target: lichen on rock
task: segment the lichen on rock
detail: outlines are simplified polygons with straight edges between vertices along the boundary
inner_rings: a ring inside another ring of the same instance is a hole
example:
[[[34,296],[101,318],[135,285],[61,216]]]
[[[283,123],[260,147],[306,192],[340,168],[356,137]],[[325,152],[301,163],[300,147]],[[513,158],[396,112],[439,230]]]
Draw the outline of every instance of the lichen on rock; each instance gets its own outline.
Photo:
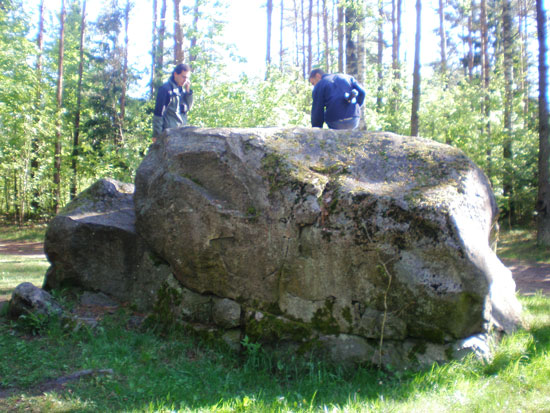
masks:
[[[298,348],[326,346],[334,360],[350,359],[359,362],[437,361],[456,353],[457,343],[468,342],[468,337],[487,337],[492,330],[510,332],[519,324],[520,309],[510,272],[501,264],[491,248],[498,211],[490,186],[483,172],[458,149],[423,139],[390,134],[298,128],[232,129],[202,129],[190,127],[169,131],[152,146],[137,172],[134,198],[135,234],[146,243],[152,267],[158,262],[171,274],[151,281],[157,286],[157,309],[165,315],[223,330],[235,340],[240,334],[265,342],[294,342]],[[160,286],[169,281],[179,291],[177,300],[162,301]],[[52,265],[69,273],[69,263]],[[52,246],[50,256],[55,262],[57,257]]]

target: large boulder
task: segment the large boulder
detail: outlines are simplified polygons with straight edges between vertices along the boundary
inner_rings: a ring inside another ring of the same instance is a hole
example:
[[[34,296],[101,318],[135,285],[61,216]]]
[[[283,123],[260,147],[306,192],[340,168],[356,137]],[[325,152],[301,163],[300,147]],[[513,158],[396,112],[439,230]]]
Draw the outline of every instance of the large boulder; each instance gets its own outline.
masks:
[[[134,185],[122,183],[111,179],[104,179],[97,182],[79,195],[59,214],[50,222],[46,234],[44,247],[46,255],[51,264],[45,278],[43,288],[48,290],[66,287],[78,287],[84,290],[101,292],[121,302],[128,303],[142,311],[151,310],[156,301],[159,288],[171,274],[169,266],[148,247],[146,243],[135,231],[135,217],[133,201]]]
[[[487,177],[460,150],[428,140],[391,134],[313,129],[207,129],[185,128],[169,131],[151,147],[137,172],[135,200],[137,231],[157,254],[169,263],[183,296],[208,296],[210,315],[214,301],[224,300],[241,307],[239,327],[255,340],[329,343],[331,352],[353,345],[354,360],[367,361],[383,354],[379,344],[385,341],[388,351],[399,355],[395,363],[425,343],[451,347],[471,336],[482,335],[493,329],[509,332],[518,324],[521,308],[515,296],[515,286],[510,271],[500,262],[490,245],[496,227],[497,207]],[[443,346],[433,353],[448,354]]]

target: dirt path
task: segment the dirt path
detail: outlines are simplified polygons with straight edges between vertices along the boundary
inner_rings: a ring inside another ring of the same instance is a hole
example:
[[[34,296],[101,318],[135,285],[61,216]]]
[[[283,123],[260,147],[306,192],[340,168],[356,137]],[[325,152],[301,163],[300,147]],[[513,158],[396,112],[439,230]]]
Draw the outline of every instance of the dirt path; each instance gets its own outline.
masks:
[[[506,260],[502,260],[505,265],[512,271],[513,277],[516,283],[516,287],[521,295],[532,295],[541,290],[544,295],[550,296],[550,264],[545,264],[531,263],[522,261]]]
[[[510,260],[503,260],[504,264],[512,271],[517,288],[522,295],[533,295],[540,289],[544,295],[550,296],[550,264],[541,264]],[[8,241],[0,241],[0,256],[5,255],[32,256],[37,258],[44,257],[43,246],[42,242]]]
[[[40,256],[44,256],[43,243],[41,242],[14,241],[0,241],[0,255],[7,255],[32,256],[36,255]]]

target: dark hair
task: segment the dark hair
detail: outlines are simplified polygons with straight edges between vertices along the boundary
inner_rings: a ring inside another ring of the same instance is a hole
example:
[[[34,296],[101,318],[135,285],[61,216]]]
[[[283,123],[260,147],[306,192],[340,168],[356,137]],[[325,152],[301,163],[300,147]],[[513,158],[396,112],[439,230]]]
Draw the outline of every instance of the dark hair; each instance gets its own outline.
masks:
[[[191,67],[187,64],[185,64],[181,63],[174,67],[173,73],[181,74],[182,71],[187,71],[185,72],[191,71]]]
[[[325,73],[322,69],[318,68],[315,68],[317,69],[313,69],[310,73],[309,78],[310,79],[314,77],[318,74],[322,75],[321,76],[325,75]]]

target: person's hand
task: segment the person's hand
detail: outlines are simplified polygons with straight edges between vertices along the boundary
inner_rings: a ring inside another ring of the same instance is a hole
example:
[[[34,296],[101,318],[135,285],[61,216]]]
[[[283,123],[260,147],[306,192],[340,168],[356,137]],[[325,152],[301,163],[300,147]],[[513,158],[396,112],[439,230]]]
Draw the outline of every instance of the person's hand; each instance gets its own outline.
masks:
[[[154,143],[157,141],[157,137],[152,137],[153,144]]]
[[[186,80],[183,85],[183,87],[188,94],[190,91],[191,83],[189,79],[186,79]]]

